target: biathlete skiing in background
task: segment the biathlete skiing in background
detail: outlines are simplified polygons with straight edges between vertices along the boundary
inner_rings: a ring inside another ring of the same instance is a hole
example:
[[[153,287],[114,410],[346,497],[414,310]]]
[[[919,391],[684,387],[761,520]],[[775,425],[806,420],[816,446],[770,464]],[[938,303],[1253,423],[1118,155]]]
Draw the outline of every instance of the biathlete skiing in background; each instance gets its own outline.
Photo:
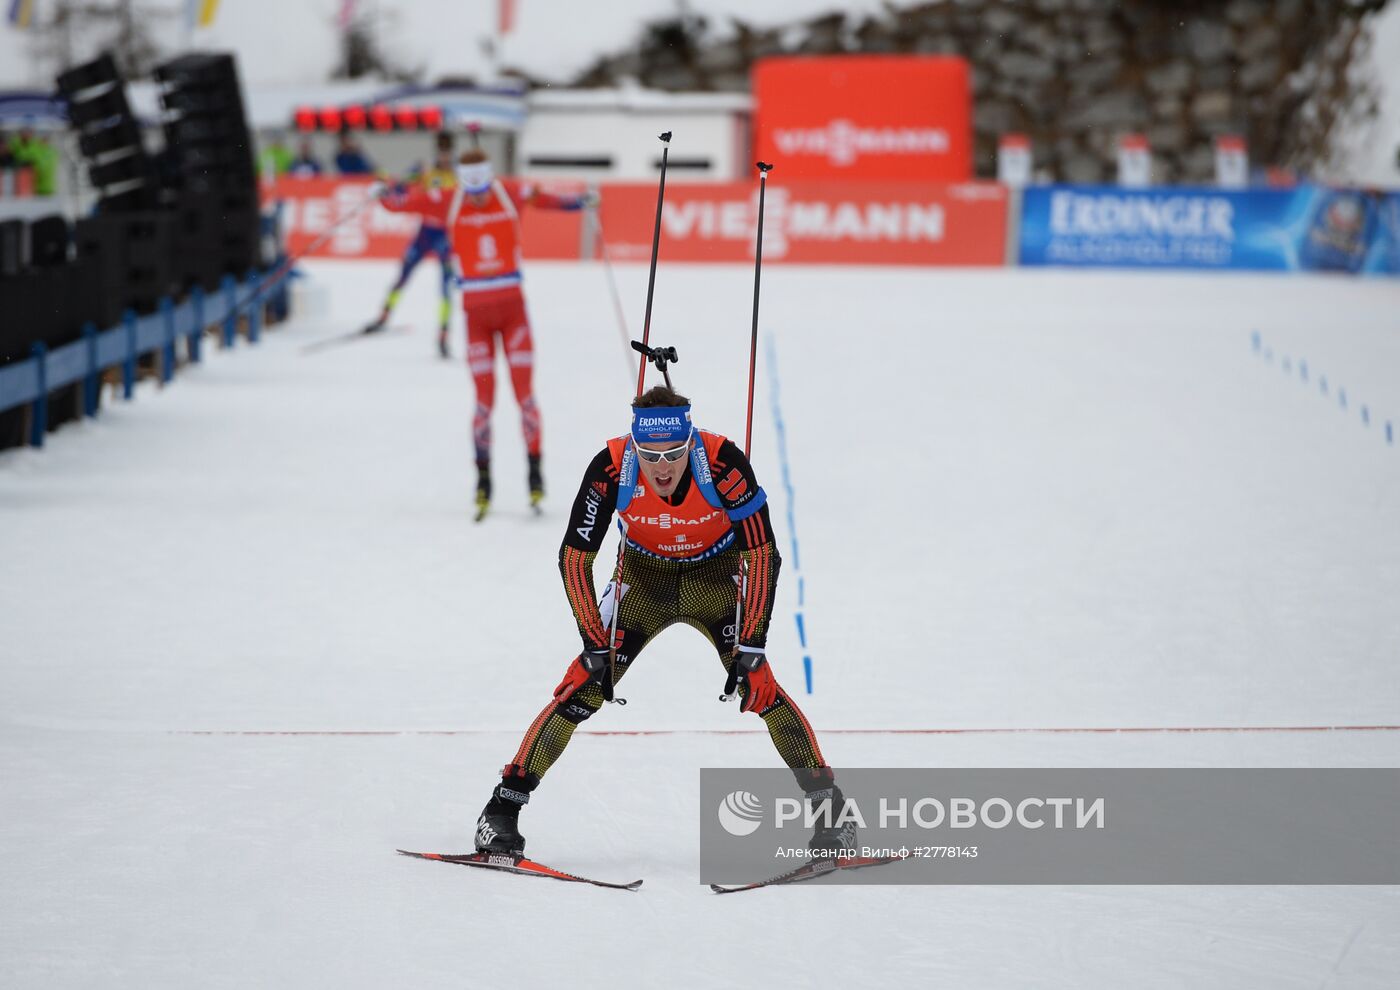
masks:
[[[498,337],[504,349],[517,402],[528,455],[528,478],[531,506],[537,508],[544,494],[541,460],[541,416],[532,390],[533,344],[522,289],[519,206],[528,205],[547,209],[576,210],[597,205],[596,193],[556,194],[545,193],[528,181],[497,179],[486,155],[477,148],[461,154],[456,167],[456,187],[450,190],[421,188],[388,192],[381,202],[389,210],[422,214],[444,224],[458,266],[467,328],[467,361],[475,383],[476,401],[473,428],[477,473],[476,520],[485,517],[491,500],[491,417],[495,393],[495,346]]]
[[[602,708],[607,677],[615,684],[657,633],[681,621],[699,630],[712,643],[730,680],[726,691],[738,690],[743,710],[763,718],[773,744],[813,806],[844,804],[809,722],[776,680],[764,653],[780,562],[764,493],[745,454],[724,436],[692,428],[689,400],[665,386],[654,387],[633,401],[631,433],[609,441],[589,464],[575,500],[558,557],[564,584],[584,645],[527,733],[476,823],[475,847],[481,853],[522,854],[525,841],[518,828],[519,811],[568,744],[576,727]],[[591,568],[615,512],[625,541],[618,571],[600,599],[595,598]],[[810,844],[816,855],[855,847],[854,824],[833,825],[819,826]],[[616,643],[615,659],[609,663],[610,644]],[[747,578],[740,581],[741,563],[747,565]]]
[[[455,275],[452,265],[452,249],[445,226],[439,218],[425,215],[418,230],[402,257],[400,274],[385,299],[379,316],[363,329],[362,333],[374,333],[383,330],[401,296],[402,291],[418,264],[428,254],[437,255],[441,268],[441,295],[438,313],[439,326],[438,345],[442,358],[450,357],[449,338],[451,315],[451,291]],[[436,138],[436,151],[430,168],[418,168],[408,176],[403,185],[415,184],[424,189],[450,190],[455,184],[455,164],[453,158],[453,138],[449,132],[440,132]]]

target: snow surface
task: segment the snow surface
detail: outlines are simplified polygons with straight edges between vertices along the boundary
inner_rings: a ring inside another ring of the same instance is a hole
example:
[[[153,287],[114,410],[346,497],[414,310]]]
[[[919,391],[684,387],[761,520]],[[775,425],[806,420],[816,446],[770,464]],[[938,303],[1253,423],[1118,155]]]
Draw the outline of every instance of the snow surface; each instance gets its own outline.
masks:
[[[808,887],[716,898],[697,882],[698,768],[778,763],[757,720],[716,702],[721,670],[701,637],[680,628],[652,644],[620,691],[631,703],[599,714],[548,777],[521,820],[534,854],[567,869],[646,884],[636,895],[485,874],[395,857],[393,848],[464,849],[486,793],[578,645],[554,563],[565,510],[587,459],[625,424],[630,387],[601,267],[534,263],[527,274],[551,494],[545,519],[529,518],[515,407],[502,380],[497,411],[497,512],[482,526],[469,522],[471,386],[462,364],[433,356],[434,279],[420,273],[398,311],[411,330],[304,357],[300,346],[364,321],[394,275],[387,262],[308,264],[310,286],[329,306],[179,377],[53,436],[46,450],[0,453],[0,987],[955,985],[1065,987],[1391,987],[1400,968],[1400,891],[1376,887]],[[795,502],[785,497],[762,356],[753,455],[771,497],[786,559],[769,653],[789,689],[802,685],[789,507],[797,522],[815,692],[799,696],[835,766],[1400,766],[1400,731],[1041,732],[1028,729],[1399,725],[1400,445],[1384,442],[1384,421],[1400,426],[1400,285],[1349,278],[777,267],[764,273],[763,332],[774,339]],[[742,437],[752,270],[668,264],[658,273],[653,339],[681,349],[674,376],[704,426]],[[630,321],[639,326],[645,267],[617,268]]]

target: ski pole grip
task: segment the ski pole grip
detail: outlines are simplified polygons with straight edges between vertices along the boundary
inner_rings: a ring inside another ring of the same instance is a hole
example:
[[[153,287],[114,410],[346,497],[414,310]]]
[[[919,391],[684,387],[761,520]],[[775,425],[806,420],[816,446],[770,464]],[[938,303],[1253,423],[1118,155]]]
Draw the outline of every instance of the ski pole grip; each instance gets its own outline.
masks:
[[[668,347],[649,347],[643,343],[634,340],[630,343],[632,348],[664,371],[665,363],[679,363],[678,352],[674,346]]]
[[[727,702],[733,698],[737,690],[738,685],[739,671],[737,656],[730,668],[726,681],[723,694],[718,698],[722,702]]]

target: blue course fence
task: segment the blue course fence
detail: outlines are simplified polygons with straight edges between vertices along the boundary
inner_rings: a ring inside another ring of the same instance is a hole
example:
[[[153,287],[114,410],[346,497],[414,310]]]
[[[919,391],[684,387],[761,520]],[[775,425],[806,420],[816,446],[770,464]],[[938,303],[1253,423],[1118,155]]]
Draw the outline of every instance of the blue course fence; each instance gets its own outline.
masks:
[[[108,369],[120,366],[123,399],[133,398],[138,358],[159,351],[162,383],[170,381],[174,374],[176,341],[185,337],[191,362],[200,362],[202,339],[206,328],[220,324],[223,345],[230,348],[235,344],[239,316],[247,313],[249,343],[256,343],[260,340],[264,305],[285,290],[286,273],[270,279],[253,270],[242,282],[227,274],[216,292],[206,293],[198,286],[180,303],[162,297],[156,312],[142,317],[128,309],[120,325],[101,331],[91,324],[85,325],[81,339],[49,351],[43,343],[34,343],[30,359],[0,366],[0,413],[27,405],[32,407],[29,442],[32,447],[42,447],[47,428],[49,392],[82,381],[84,416],[96,416],[101,375]]]

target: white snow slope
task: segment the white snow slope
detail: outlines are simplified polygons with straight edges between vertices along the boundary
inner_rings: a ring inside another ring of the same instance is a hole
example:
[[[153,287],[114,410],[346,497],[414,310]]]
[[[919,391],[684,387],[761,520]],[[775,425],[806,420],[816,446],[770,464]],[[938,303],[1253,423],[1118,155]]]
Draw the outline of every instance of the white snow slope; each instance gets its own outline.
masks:
[[[521,820],[533,854],[568,869],[647,884],[635,895],[482,873],[395,857],[394,847],[463,850],[486,793],[578,646],[554,562],[566,509],[587,459],[625,426],[631,386],[600,267],[535,263],[528,272],[551,500],[543,520],[525,512],[524,459],[509,387],[502,376],[496,418],[497,512],[481,526],[469,521],[471,384],[461,363],[434,357],[432,275],[418,275],[397,317],[414,329],[305,357],[300,345],[362,323],[393,276],[390,263],[308,265],[331,310],[275,329],[258,348],[223,354],[51,438],[47,450],[0,455],[0,987],[410,987],[539,986],[1390,987],[1400,967],[1400,891],[1381,887],[798,887],[718,899],[697,882],[698,768],[778,765],[757,719],[718,703],[721,669],[701,637],[682,627],[656,641],[623,684],[630,705],[601,712],[550,774]],[[785,496],[763,354],[753,443],[786,560],[769,648],[777,673],[804,705],[834,766],[1396,766],[1397,730],[1275,731],[1283,727],[1399,725],[1400,441],[1385,443],[1385,422],[1400,428],[1400,284],[1344,278],[774,267],[764,275],[763,328],[774,339],[795,502]],[[675,377],[703,425],[742,438],[752,272],[743,267],[662,266],[652,339],[681,349]],[[815,692],[803,695],[789,507],[797,522]],[[633,327],[640,325],[645,268],[618,270]],[[1045,732],[1006,730],[1199,727],[1265,731]]]

